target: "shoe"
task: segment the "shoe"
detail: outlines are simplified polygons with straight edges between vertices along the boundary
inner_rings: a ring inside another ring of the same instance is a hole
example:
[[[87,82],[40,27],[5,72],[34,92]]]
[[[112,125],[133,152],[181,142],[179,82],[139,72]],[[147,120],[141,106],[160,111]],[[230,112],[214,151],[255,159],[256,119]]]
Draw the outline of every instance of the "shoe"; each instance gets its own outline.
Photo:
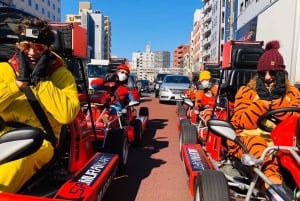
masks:
[[[271,200],[269,201],[284,201],[284,199],[280,197],[281,196],[277,193],[275,191],[273,188],[269,187],[266,192],[267,197]],[[274,184],[273,187],[277,190],[283,192],[286,197],[287,195],[287,194],[283,187],[281,186],[283,185],[278,184]]]

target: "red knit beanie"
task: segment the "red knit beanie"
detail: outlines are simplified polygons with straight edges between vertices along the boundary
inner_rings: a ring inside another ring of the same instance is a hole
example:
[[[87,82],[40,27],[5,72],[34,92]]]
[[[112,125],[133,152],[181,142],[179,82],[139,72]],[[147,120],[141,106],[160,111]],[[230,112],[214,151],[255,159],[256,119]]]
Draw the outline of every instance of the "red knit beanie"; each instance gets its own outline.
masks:
[[[120,64],[117,68],[117,70],[123,69],[124,70],[128,72],[129,74],[130,72],[130,70],[128,66],[124,64]]]
[[[282,56],[279,52],[278,50],[280,47],[279,41],[275,40],[276,41],[271,41],[266,44],[265,52],[263,53],[259,59],[257,67],[257,71],[268,71],[273,70],[280,71],[284,71],[285,69],[284,61]]]

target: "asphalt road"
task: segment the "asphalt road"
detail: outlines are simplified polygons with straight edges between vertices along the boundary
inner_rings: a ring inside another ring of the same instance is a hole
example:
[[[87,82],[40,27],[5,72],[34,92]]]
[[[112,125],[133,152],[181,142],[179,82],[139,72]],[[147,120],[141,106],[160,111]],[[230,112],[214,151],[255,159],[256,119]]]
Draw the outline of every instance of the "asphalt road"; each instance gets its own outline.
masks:
[[[193,198],[189,191],[185,171],[179,156],[179,143],[177,127],[177,117],[175,111],[176,105],[171,103],[164,104],[160,104],[157,98],[153,98],[153,94],[148,94],[142,101],[139,107],[149,107],[149,117],[148,126],[143,137],[143,145],[137,148],[131,147],[129,153],[127,174],[121,176],[114,179],[103,201],[192,201]]]

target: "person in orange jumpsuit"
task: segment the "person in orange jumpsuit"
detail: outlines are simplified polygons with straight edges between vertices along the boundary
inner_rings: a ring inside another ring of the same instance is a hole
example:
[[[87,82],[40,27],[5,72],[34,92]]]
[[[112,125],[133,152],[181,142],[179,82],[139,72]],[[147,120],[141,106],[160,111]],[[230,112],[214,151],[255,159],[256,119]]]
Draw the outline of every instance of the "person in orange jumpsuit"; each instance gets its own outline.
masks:
[[[198,85],[198,88],[195,93],[195,108],[196,108],[201,111],[200,112],[201,117],[204,121],[205,125],[208,119],[210,119],[212,115],[212,111],[215,103],[215,99],[217,94],[218,89],[218,85],[212,84],[211,78],[211,74],[209,71],[205,70],[199,73],[199,81],[200,85]]]
[[[246,86],[242,86],[238,91],[235,97],[234,108],[234,112],[231,121],[239,137],[244,143],[252,154],[257,158],[261,156],[262,152],[268,145],[272,145],[270,134],[262,131],[257,127],[257,120],[261,115],[270,110],[285,107],[300,107],[300,94],[298,89],[289,82],[287,73],[285,69],[284,61],[282,56],[278,50],[280,46],[279,41],[271,41],[266,44],[265,51],[260,58],[257,67],[257,74]],[[275,157],[270,156],[265,159],[262,170],[264,173],[274,184],[278,184],[278,188],[281,188],[282,180],[282,176],[279,169],[278,162]],[[234,143],[229,141],[228,144],[230,153],[236,157],[240,158],[243,153],[242,149]],[[282,120],[294,114],[288,111],[287,113],[277,117]],[[263,187],[267,188],[267,192],[273,193],[266,183]]]
[[[27,128],[38,128],[45,132],[45,130],[41,124],[39,119],[35,114],[28,100],[23,91],[25,87],[30,87],[39,102],[47,117],[57,140],[60,136],[62,125],[71,123],[77,115],[80,109],[80,103],[78,99],[77,85],[74,77],[68,69],[64,60],[51,50],[51,44],[55,41],[55,36],[50,26],[47,21],[38,19],[28,20],[24,19],[21,23],[16,26],[16,34],[20,38],[16,45],[16,52],[12,58],[7,62],[0,62],[0,118],[5,126],[0,129],[0,136],[4,136],[7,132],[20,129],[18,125],[22,124]],[[15,193],[40,169],[49,162],[54,153],[54,144],[49,140],[45,139],[39,149],[33,153],[22,158],[9,162],[0,165],[0,192],[8,192]],[[40,132],[47,137],[47,133]]]

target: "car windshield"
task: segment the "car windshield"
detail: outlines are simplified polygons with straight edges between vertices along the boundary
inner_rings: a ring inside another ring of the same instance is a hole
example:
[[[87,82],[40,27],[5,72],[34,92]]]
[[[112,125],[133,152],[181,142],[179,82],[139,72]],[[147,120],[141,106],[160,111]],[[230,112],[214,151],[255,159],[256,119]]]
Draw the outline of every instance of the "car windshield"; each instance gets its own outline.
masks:
[[[159,81],[163,81],[164,77],[168,74],[158,74],[157,77],[156,81],[158,82]]]
[[[105,77],[105,76],[109,71],[109,66],[101,65],[90,65],[92,64],[88,65],[88,77]]]
[[[144,86],[148,86],[149,85],[149,81],[147,80],[141,80],[141,85]]]
[[[186,76],[166,76],[164,80],[165,83],[190,83],[190,81],[188,77]]]

